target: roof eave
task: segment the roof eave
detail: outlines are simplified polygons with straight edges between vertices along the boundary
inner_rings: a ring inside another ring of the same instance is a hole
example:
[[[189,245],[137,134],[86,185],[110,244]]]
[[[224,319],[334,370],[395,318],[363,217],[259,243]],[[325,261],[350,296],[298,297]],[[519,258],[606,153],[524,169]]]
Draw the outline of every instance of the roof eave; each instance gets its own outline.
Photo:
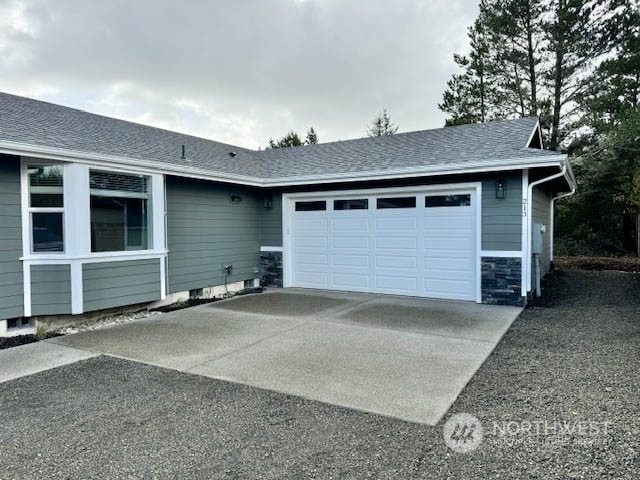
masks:
[[[281,187],[369,181],[476,173],[496,171],[521,170],[526,168],[547,167],[557,165],[562,166],[568,157],[562,154],[539,157],[518,157],[497,161],[483,161],[392,169],[374,171],[311,175],[292,177],[262,177],[214,172],[197,167],[189,168],[182,165],[165,165],[158,162],[138,159],[32,145],[6,141],[0,141],[0,153],[22,156],[30,156],[58,161],[74,162],[125,169],[132,167],[148,173],[159,173],[197,179],[259,187]],[[571,172],[568,182],[573,177]]]
[[[314,176],[268,178],[264,179],[264,186],[273,187],[297,186],[330,183],[342,183],[407,178],[465,174],[466,173],[484,173],[494,171],[523,170],[521,169],[555,166],[561,166],[566,159],[566,155],[553,155],[545,158],[527,159],[517,158],[500,161],[467,162],[463,164],[451,164],[426,167],[412,167],[365,172],[329,174]]]

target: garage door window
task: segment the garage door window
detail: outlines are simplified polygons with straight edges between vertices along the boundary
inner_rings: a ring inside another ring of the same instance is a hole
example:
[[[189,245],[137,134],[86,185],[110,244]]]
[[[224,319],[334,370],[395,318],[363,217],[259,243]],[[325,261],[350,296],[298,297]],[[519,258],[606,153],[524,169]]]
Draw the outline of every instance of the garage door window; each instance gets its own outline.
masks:
[[[403,208],[416,208],[416,197],[394,197],[392,198],[381,198],[377,199],[377,209]]]
[[[470,206],[471,202],[470,194],[456,194],[452,195],[447,195],[425,196],[425,207],[447,207]]]
[[[305,202],[296,202],[295,207],[295,211],[326,211],[326,201],[307,201]]]
[[[357,210],[368,209],[368,199],[351,199],[347,200],[334,200],[334,210]]]

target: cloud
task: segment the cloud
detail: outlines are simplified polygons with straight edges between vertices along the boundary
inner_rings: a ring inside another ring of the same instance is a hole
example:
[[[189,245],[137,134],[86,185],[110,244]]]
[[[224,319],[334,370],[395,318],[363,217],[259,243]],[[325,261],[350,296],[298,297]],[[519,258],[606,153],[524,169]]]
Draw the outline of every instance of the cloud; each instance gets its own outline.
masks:
[[[226,1],[112,0],[108,2],[88,2],[84,0],[0,0],[0,90],[39,98],[95,112],[164,127],[253,148],[266,145],[269,136],[279,137],[292,128],[302,133],[313,124],[323,141],[363,136],[368,122],[384,107],[403,131],[442,126],[444,116],[436,109],[447,80],[455,68],[451,59],[453,52],[466,49],[466,28],[477,14],[476,0],[393,1],[369,0],[246,0]]]

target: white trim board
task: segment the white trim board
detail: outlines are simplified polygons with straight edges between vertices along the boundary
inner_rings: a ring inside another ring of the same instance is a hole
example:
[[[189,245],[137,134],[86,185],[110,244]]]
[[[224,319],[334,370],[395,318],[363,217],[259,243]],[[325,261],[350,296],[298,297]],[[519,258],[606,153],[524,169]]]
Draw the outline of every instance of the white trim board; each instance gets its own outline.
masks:
[[[285,247],[279,246],[261,246],[260,249],[261,252],[283,252],[284,248]]]
[[[522,258],[522,251],[505,251],[485,250],[481,250],[481,257],[508,258]]]
[[[389,188],[341,190],[287,193],[282,193],[282,224],[283,246],[283,287],[289,287],[293,286],[292,274],[293,270],[291,251],[292,218],[294,214],[295,201],[302,199],[306,200],[313,199],[332,199],[337,198],[344,199],[385,195],[406,194],[421,194],[435,192],[450,192],[456,190],[473,192],[475,205],[475,229],[476,237],[475,254],[476,258],[475,265],[475,302],[482,303],[481,267],[482,217],[482,182],[467,182],[465,183],[457,183]],[[334,206],[328,205],[328,210],[332,210]]]

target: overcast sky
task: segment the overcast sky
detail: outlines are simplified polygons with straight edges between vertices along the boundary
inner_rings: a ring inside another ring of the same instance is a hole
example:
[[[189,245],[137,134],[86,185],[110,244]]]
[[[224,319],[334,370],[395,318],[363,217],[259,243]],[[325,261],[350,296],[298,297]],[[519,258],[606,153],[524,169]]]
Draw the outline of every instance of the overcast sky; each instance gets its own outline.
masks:
[[[312,125],[318,133],[321,142],[365,136],[367,125],[385,106],[401,132],[441,127],[445,116],[436,108],[447,80],[456,69],[451,54],[467,51],[466,29],[477,15],[477,0],[47,0],[0,0],[0,90],[251,148],[265,147],[270,136],[279,137],[293,129],[303,134]]]

